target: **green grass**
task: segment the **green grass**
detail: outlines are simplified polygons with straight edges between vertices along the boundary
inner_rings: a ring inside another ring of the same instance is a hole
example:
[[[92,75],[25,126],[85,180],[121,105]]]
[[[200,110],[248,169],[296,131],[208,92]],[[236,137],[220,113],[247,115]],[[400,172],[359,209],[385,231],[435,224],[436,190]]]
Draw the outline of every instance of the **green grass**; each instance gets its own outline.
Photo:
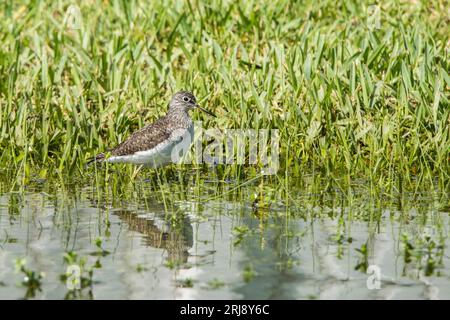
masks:
[[[120,142],[136,129],[164,114],[169,97],[179,89],[193,90],[200,102],[219,116],[216,120],[196,113],[206,127],[251,128],[276,128],[280,130],[281,177],[299,176],[306,170],[332,176],[337,172],[366,177],[381,185],[400,178],[405,183],[415,180],[433,182],[435,178],[448,188],[450,161],[450,103],[449,14],[447,1],[380,1],[382,28],[373,30],[367,26],[367,8],[372,2],[361,3],[354,1],[248,1],[237,3],[229,1],[78,1],[82,17],[81,29],[73,31],[64,24],[65,13],[72,1],[6,1],[0,3],[0,168],[6,168],[19,183],[27,182],[33,174],[43,178],[84,173],[85,159]],[[241,167],[229,166],[224,169],[223,175],[238,175]],[[246,166],[243,171],[256,169]]]

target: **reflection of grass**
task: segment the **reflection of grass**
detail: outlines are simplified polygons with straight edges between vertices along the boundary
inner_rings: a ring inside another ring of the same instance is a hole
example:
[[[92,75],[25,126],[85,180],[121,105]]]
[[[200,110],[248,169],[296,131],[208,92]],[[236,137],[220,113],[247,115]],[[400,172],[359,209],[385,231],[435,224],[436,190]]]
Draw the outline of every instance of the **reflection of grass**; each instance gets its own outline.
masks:
[[[5,13],[0,23],[3,32],[0,62],[0,166],[13,169],[13,178],[19,184],[26,183],[35,173],[39,178],[83,172],[86,158],[121,141],[132,132],[163,113],[173,89],[191,88],[207,106],[219,115],[218,119],[203,118],[206,126],[238,128],[276,128],[280,129],[282,166],[290,170],[290,174],[299,175],[312,168],[330,175],[340,170],[370,177],[383,184],[395,174],[403,175],[406,183],[410,183],[414,174],[422,182],[435,174],[443,181],[448,178],[450,139],[448,132],[449,114],[448,36],[445,1],[424,1],[420,7],[391,0],[383,2],[381,28],[375,31],[367,27],[367,5],[359,4],[341,7],[340,2],[328,0],[318,5],[264,1],[256,7],[247,2],[181,3],[174,7],[171,1],[122,1],[120,7],[99,1],[100,6],[86,0],[77,2],[83,18],[79,31],[70,29],[63,22],[70,1],[29,3],[23,0],[5,3]],[[217,172],[223,178],[239,175],[246,169],[253,174],[257,169],[240,166],[217,166]]]
[[[281,261],[276,264],[279,270],[282,271],[286,271],[292,269],[294,266],[299,264],[299,261],[297,261],[289,257],[287,257],[287,258]]]

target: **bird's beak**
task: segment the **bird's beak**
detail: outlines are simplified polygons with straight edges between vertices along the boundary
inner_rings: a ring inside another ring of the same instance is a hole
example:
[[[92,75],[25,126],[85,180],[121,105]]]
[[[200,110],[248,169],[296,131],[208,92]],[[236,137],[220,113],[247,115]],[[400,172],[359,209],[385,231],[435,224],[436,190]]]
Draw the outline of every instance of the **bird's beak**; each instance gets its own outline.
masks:
[[[201,105],[196,104],[196,108],[197,108],[214,117],[218,117],[216,115],[200,106]]]

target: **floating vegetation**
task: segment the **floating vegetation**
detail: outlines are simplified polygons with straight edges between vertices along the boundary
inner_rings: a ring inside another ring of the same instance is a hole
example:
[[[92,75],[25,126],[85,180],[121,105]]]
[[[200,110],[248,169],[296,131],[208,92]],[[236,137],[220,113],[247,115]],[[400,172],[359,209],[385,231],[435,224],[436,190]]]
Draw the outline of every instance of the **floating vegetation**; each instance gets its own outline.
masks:
[[[222,281],[218,279],[213,279],[208,282],[207,285],[209,289],[214,290],[219,289],[225,286],[225,283]]]
[[[25,299],[34,298],[36,295],[36,293],[42,290],[41,288],[43,277],[44,279],[44,273],[31,270],[26,267],[26,259],[17,259],[16,262],[16,271],[21,273],[23,275],[23,279],[21,282],[22,286],[26,287],[26,292],[24,297]]]
[[[243,278],[244,282],[250,282],[256,275],[256,271],[255,273],[253,266],[251,264],[247,264],[249,265],[246,265],[243,271]]]

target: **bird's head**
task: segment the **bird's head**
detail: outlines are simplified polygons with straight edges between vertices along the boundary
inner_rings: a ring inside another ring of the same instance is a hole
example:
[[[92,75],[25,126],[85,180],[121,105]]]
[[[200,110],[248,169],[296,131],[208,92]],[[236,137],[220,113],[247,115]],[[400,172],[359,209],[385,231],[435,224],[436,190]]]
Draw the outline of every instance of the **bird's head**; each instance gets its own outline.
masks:
[[[171,101],[170,103],[169,110],[176,111],[183,111],[188,112],[189,110],[197,108],[203,111],[212,116],[216,117],[214,114],[198,105],[196,101],[196,97],[190,92],[186,91],[179,91],[173,96]]]

